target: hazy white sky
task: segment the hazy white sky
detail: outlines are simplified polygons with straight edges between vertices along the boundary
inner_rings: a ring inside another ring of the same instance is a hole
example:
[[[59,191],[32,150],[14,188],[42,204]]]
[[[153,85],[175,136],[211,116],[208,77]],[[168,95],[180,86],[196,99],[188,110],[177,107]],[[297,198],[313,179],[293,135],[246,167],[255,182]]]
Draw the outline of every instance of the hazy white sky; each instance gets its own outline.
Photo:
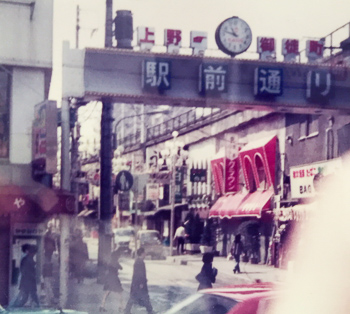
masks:
[[[350,0],[344,0],[196,0],[114,0],[113,11],[127,9],[133,12],[134,30],[138,26],[145,26],[156,27],[156,45],[163,45],[163,29],[168,28],[181,29],[183,33],[183,47],[189,47],[189,35],[191,30],[208,31],[208,49],[217,49],[214,37],[215,30],[219,23],[230,16],[238,16],[246,21],[251,27],[253,34],[253,41],[248,55],[241,54],[242,58],[247,57],[251,58],[256,51],[256,37],[261,36],[270,36],[276,38],[277,59],[281,61],[281,38],[295,38],[300,40],[300,50],[304,49],[306,38],[319,38],[324,36],[350,21]],[[80,49],[87,46],[96,46],[103,47],[104,41],[105,0],[55,0],[54,23],[54,66],[60,66],[59,57],[61,52],[62,40],[67,40],[71,41],[71,47],[75,47],[76,8],[78,4],[80,8],[80,23],[81,27],[79,42]],[[349,36],[344,31],[341,35],[342,40]],[[56,87],[55,81],[57,80],[55,70],[53,87]],[[52,96],[58,97],[57,93],[53,91]]]
[[[344,0],[114,0],[113,11],[124,9],[132,11],[134,30],[138,26],[144,26],[155,27],[156,32],[155,37],[156,45],[163,45],[163,30],[167,28],[182,30],[182,47],[189,47],[190,30],[208,31],[208,49],[217,49],[214,37],[216,27],[225,19],[231,16],[238,16],[246,21],[250,25],[253,35],[253,42],[247,53],[236,58],[248,58],[257,57],[256,50],[256,37],[261,36],[276,37],[276,44],[277,60],[282,60],[281,53],[281,42],[283,38],[294,38],[300,40],[300,50],[305,49],[305,40],[311,38],[319,38],[324,36],[350,21],[350,0]],[[80,8],[80,26],[79,47],[103,47],[104,43],[105,17],[105,0],[55,0],[54,19],[54,67],[50,98],[60,101],[60,76],[62,41],[69,39],[71,48],[75,47],[76,8],[78,4]],[[100,120],[100,107],[93,104],[79,112],[82,120]],[[349,28],[339,34],[339,40],[343,40],[349,36]],[[98,129],[94,133],[98,134]]]

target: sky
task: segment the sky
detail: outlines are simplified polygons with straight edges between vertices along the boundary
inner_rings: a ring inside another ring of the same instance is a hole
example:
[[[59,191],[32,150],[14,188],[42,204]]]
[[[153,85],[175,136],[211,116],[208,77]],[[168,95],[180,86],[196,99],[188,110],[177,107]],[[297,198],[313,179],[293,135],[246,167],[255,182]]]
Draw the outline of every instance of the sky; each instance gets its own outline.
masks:
[[[299,39],[300,50],[305,49],[305,40],[310,39],[318,39],[327,35],[350,21],[350,0],[344,0],[227,0],[114,0],[113,7],[114,17],[117,10],[131,10],[133,14],[133,27],[142,26],[155,27],[155,40],[158,51],[165,51],[163,44],[163,35],[166,28],[182,30],[183,47],[189,47],[190,30],[208,31],[208,49],[217,49],[214,37],[217,26],[224,20],[232,16],[238,16],[244,20],[250,25],[253,35],[253,41],[247,52],[235,58],[259,58],[256,52],[258,36],[274,37],[276,41],[276,48],[277,60],[282,60],[281,51],[281,43],[283,38]],[[104,43],[105,17],[105,0],[54,0],[54,41],[53,54],[54,66],[51,87],[50,98],[59,102],[61,93],[60,86],[61,79],[60,74],[62,41],[69,40],[71,49],[76,46],[76,19],[77,5],[79,5],[79,23],[81,28],[79,34],[79,48],[90,47],[103,47]],[[82,121],[92,121],[100,119],[100,105],[91,104],[79,112]],[[349,36],[349,27],[337,33],[339,38],[335,38],[335,42],[342,40]],[[222,53],[218,52],[218,56],[226,56]],[[183,49],[184,54],[189,50]]]

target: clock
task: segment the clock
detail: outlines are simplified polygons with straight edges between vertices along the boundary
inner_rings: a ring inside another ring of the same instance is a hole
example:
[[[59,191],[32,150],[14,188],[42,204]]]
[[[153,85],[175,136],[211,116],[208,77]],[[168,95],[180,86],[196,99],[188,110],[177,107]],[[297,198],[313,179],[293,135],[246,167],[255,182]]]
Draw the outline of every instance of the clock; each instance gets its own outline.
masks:
[[[229,18],[225,20],[217,27],[215,35],[215,39],[218,46],[220,50],[229,55],[234,56],[242,53],[248,49],[251,44],[252,40],[252,33],[250,28],[248,24],[243,20],[235,16]]]

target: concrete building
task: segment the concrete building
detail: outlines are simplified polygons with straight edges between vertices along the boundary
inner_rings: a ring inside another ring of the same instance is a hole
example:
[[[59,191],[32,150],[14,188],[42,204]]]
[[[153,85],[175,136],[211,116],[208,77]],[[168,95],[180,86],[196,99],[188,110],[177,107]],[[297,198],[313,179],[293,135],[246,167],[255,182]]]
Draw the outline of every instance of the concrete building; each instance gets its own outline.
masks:
[[[57,110],[55,102],[46,102],[48,97],[52,71],[53,15],[53,0],[17,1],[0,1],[0,39],[1,43],[0,56],[0,202],[0,260],[0,304],[7,305],[17,294],[19,267],[21,255],[21,246],[26,243],[37,245],[39,250],[37,257],[37,279],[39,284],[42,279],[42,275],[44,247],[43,240],[48,220],[52,219],[64,208],[68,212],[67,208],[63,204],[67,199],[62,198],[60,193],[48,188],[51,184],[52,175],[57,171]],[[40,163],[31,163],[39,153],[42,158]],[[39,181],[45,177],[46,186],[34,180],[33,176]],[[52,119],[49,124],[46,119],[50,114]],[[35,126],[33,132],[33,121],[39,122]],[[56,228],[60,225],[57,219],[54,219],[57,223]],[[32,138],[35,134],[37,136],[33,142]],[[61,291],[64,299],[65,291]],[[40,297],[43,291],[39,290]]]

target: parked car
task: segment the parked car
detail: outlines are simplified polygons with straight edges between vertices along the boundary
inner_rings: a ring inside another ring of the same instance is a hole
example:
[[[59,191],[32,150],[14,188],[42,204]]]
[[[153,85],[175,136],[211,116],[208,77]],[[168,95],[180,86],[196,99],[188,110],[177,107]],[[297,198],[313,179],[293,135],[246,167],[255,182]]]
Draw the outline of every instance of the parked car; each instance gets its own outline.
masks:
[[[135,237],[135,232],[133,228],[132,227],[128,227],[126,228],[122,228],[114,229],[113,234],[114,232],[114,240],[117,249],[119,248],[125,253],[130,254],[130,247],[129,249],[130,240]]]
[[[0,304],[0,314],[89,314],[86,312],[73,310],[67,309],[52,309],[44,308],[40,309],[24,308],[15,308],[7,309],[3,308]]]
[[[145,249],[146,255],[147,256],[151,256],[152,260],[156,258],[160,259],[164,258],[163,246],[162,245],[159,232],[156,230],[140,230],[135,237],[131,239],[129,248],[133,257],[134,257],[138,248],[142,247]]]
[[[278,293],[275,285],[271,283],[257,283],[255,284],[250,284],[208,289],[202,290],[182,301],[166,312],[165,314],[209,314],[213,313],[218,314],[267,314],[271,310]]]

